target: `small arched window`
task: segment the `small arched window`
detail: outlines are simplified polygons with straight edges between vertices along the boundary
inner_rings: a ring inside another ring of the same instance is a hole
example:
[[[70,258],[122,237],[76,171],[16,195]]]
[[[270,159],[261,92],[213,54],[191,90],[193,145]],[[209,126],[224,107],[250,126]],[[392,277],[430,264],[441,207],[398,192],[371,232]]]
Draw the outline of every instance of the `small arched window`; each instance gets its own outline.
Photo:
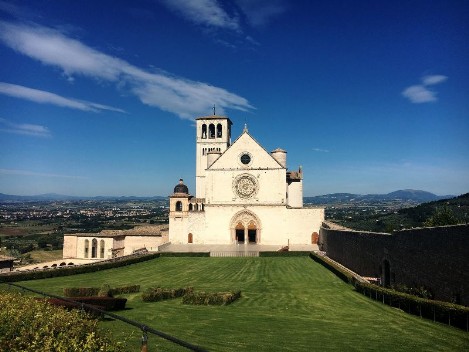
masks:
[[[178,211],[182,211],[182,203],[181,201],[177,201],[176,204],[175,210]]]
[[[93,239],[92,242],[92,246],[91,257],[93,258],[97,258],[97,245],[98,247],[97,239]]]
[[[105,250],[105,244],[104,240],[101,240],[100,243],[100,258],[104,258]]]
[[[189,211],[192,211],[193,210],[193,206],[191,202],[189,205]]]
[[[222,138],[222,126],[221,124],[217,124],[217,138]]]
[[[214,124],[210,124],[209,127],[209,138],[213,139],[214,137],[215,139],[215,126]]]
[[[85,240],[84,253],[84,258],[88,258],[89,256],[89,240],[87,239]]]
[[[206,124],[203,124],[202,127],[202,133],[201,137],[202,139],[206,139],[207,137],[207,128]]]

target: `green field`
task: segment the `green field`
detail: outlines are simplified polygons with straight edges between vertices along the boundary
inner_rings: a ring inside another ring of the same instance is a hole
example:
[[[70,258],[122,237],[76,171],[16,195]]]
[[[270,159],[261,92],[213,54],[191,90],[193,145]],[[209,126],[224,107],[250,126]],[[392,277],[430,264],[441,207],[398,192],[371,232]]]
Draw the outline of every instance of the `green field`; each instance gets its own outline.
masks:
[[[99,286],[105,282],[112,286],[139,284],[144,288],[155,286],[174,288],[192,286],[197,290],[215,291],[242,290],[242,298],[231,305],[225,306],[200,306],[182,305],[181,299],[151,303],[142,302],[139,294],[126,294],[128,309],[119,314],[146,324],[154,328],[213,351],[382,351],[464,351],[469,347],[469,333],[416,317],[369,299],[359,294],[327,270],[307,257],[242,258],[160,258],[139,264],[87,274],[18,283],[25,286],[61,295],[63,287],[82,286]],[[133,351],[137,350],[141,334],[137,329],[117,321],[103,321],[102,325],[111,330],[118,340],[134,331],[131,341]],[[150,351],[169,351],[181,349],[150,335]]]

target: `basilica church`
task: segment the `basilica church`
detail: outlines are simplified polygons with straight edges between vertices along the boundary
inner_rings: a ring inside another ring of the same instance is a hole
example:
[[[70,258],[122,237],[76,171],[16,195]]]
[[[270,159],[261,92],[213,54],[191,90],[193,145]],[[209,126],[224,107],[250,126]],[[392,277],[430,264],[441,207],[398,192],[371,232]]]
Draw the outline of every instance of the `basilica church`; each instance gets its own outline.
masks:
[[[314,243],[324,217],[324,208],[303,208],[303,173],[300,166],[295,172],[287,170],[287,152],[279,148],[269,153],[251,136],[246,126],[239,137],[231,144],[231,120],[223,116],[212,115],[196,119],[196,183],[195,196],[190,194],[188,187],[180,180],[170,198],[169,229],[169,241],[173,244],[257,244],[287,246],[292,245],[305,245]]]

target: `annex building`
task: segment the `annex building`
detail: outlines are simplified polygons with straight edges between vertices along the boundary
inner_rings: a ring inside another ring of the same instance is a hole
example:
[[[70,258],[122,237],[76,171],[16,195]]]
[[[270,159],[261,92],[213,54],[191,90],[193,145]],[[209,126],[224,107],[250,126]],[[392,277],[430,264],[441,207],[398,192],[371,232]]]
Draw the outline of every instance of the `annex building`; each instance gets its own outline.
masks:
[[[174,189],[174,193],[170,197],[169,230],[169,243],[174,244],[256,244],[285,246],[294,244],[305,245],[315,243],[324,217],[324,208],[303,208],[303,173],[301,167],[295,171],[288,171],[287,166],[287,152],[280,148],[268,153],[250,134],[246,126],[239,137],[231,144],[231,120],[223,116],[212,115],[196,119],[196,185],[195,196],[190,194],[188,188],[181,179]]]

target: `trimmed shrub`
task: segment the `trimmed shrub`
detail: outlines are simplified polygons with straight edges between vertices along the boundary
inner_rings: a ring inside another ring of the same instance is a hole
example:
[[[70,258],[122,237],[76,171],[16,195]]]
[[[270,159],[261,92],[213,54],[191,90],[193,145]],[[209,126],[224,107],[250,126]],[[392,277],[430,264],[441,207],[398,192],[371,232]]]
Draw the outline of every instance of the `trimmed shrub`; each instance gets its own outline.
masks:
[[[311,253],[308,251],[270,251],[266,252],[259,252],[259,256],[262,257],[302,257],[307,256]]]
[[[63,288],[63,293],[65,297],[84,297],[97,296],[100,289],[99,288],[91,287],[71,287],[69,288]]]
[[[325,257],[317,255],[316,253],[310,251],[309,255],[311,259],[322,265],[326,268],[331,271],[341,279],[345,282],[348,283],[353,284],[356,280],[351,273],[350,273],[342,268],[332,261]]]
[[[191,292],[183,296],[182,302],[185,304],[202,305],[226,305],[230,304],[235,301],[241,297],[241,291],[234,292],[219,292],[215,293],[197,292]]]
[[[116,352],[124,351],[123,344],[114,341],[98,327],[98,321],[90,318],[88,314],[74,309],[69,311],[58,307],[53,306],[44,301],[40,301],[17,293],[0,293],[0,351],[18,352],[23,351],[31,351],[54,352],[58,351],[77,352],[93,352],[97,351]]]
[[[210,257],[210,252],[161,252],[160,255],[162,257]]]
[[[74,297],[73,300],[77,302],[82,303],[103,307],[104,310],[109,311],[121,310],[125,309],[125,307],[127,300],[126,298],[118,298],[102,296],[96,296],[94,297]]]
[[[192,287],[174,289],[172,288],[165,288],[157,287],[155,288],[150,288],[144,291],[142,295],[142,300],[146,302],[155,302],[168,299],[172,299],[181,297],[188,293],[194,292]]]
[[[126,286],[120,286],[115,288],[111,288],[111,294],[116,295],[121,294],[138,293],[140,290],[140,285],[130,285]]]
[[[103,297],[111,297],[113,296],[111,290],[110,286],[107,284],[103,284],[99,290],[98,295],[98,296]]]
[[[101,289],[96,287],[72,287],[68,288],[63,288],[63,293],[65,297],[83,297],[98,296]],[[122,294],[136,293],[140,291],[140,285],[130,285],[126,286],[121,286],[108,289],[111,296]]]

